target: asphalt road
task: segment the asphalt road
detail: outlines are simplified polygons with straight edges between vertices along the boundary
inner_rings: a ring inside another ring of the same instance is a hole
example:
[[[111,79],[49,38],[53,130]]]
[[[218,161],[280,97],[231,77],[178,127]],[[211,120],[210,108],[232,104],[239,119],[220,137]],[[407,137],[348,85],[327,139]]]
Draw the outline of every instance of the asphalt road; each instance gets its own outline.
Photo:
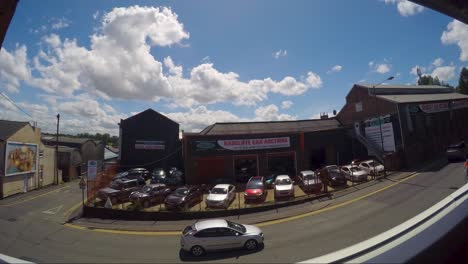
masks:
[[[0,201],[0,253],[35,262],[153,262],[213,261],[218,262],[256,262],[267,263],[301,261],[337,250],[349,246],[385,231],[416,215],[439,201],[460,187],[465,183],[462,163],[451,163],[437,171],[423,172],[404,182],[376,194],[339,208],[299,219],[262,227],[266,238],[264,247],[256,252],[236,251],[213,253],[199,259],[195,259],[179,250],[179,236],[142,236],[104,233],[74,229],[63,225],[65,211],[81,200],[81,194],[77,182],[70,183],[51,193],[26,201],[21,196]],[[357,196],[370,192],[372,188],[353,194]],[[40,191],[25,197],[41,195]],[[382,184],[390,185],[390,181]]]

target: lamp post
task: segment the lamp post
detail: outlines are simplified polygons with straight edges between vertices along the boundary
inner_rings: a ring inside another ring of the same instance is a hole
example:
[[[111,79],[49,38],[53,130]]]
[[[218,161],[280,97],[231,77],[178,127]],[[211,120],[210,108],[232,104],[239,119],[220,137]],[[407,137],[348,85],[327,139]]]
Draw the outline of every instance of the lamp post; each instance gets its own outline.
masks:
[[[381,146],[382,154],[384,155],[385,152],[384,147],[383,136],[382,129],[381,114],[378,107],[376,93],[376,87],[387,81],[394,79],[394,76],[391,76],[389,77],[383,81],[377,84],[374,84],[373,86],[374,100],[376,109],[377,119],[379,123],[380,134]],[[385,158],[383,155],[384,171],[384,176],[386,176]]]
[[[57,124],[56,139],[56,143],[55,147],[56,153],[55,159],[56,163],[55,170],[55,184],[59,184],[58,173],[58,165],[59,167],[58,158],[58,151],[59,133],[59,128],[60,114],[57,114]]]

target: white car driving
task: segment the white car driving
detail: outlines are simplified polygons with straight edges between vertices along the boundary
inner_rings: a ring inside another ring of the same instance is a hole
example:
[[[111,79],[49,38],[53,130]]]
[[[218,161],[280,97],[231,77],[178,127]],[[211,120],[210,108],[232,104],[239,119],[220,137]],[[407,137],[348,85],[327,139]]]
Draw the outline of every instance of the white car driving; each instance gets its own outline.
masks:
[[[294,183],[288,175],[280,175],[276,177],[274,184],[274,195],[275,199],[282,197],[294,197]]]
[[[359,167],[365,171],[370,175],[379,175],[383,173],[384,171],[384,166],[380,164],[373,160],[366,160],[368,161],[364,161],[359,164]]]
[[[212,251],[239,248],[245,248],[248,250],[254,250],[264,241],[264,237],[260,228],[252,225],[244,225],[222,219],[211,219],[197,222],[185,228],[182,232],[180,243],[182,249],[189,252],[194,256],[200,256],[208,251]]]
[[[227,209],[231,203],[235,198],[235,186],[230,184],[219,184],[215,186],[209,191],[208,197],[207,195],[206,199],[206,203],[207,207],[214,208],[225,208]]]
[[[366,181],[368,176],[367,172],[355,165],[348,165],[346,166],[342,166],[341,169],[342,173],[344,174],[347,180],[352,181]]]

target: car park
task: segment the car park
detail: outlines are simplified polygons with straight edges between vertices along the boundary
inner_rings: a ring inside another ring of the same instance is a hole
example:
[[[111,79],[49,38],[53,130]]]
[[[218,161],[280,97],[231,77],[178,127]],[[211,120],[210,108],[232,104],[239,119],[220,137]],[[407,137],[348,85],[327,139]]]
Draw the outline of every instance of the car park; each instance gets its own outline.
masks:
[[[265,181],[267,188],[273,188],[273,184],[276,178],[277,174],[271,174],[267,176],[266,175]]]
[[[161,184],[150,184],[145,186],[139,190],[131,193],[129,198],[130,202],[138,204],[146,208],[153,204],[163,202],[167,195],[171,194],[171,189],[166,186],[167,185]]]
[[[126,172],[121,172],[116,175],[112,180],[114,181],[118,180],[122,180],[129,179],[129,180],[133,179],[137,180],[140,185],[144,185],[147,183],[141,173],[136,173],[125,171]]]
[[[166,177],[167,179],[167,174],[164,169],[160,168],[155,168],[152,173],[151,178],[151,179],[150,183],[153,184],[161,183],[165,183]]]
[[[275,199],[285,197],[290,197],[288,198],[294,197],[294,183],[288,175],[280,175],[276,177],[274,184],[274,197]]]
[[[355,165],[349,165],[345,166],[342,166],[341,169],[342,173],[343,173],[347,180],[354,182],[362,181],[366,181],[367,179],[368,173],[363,170],[357,166]]]
[[[264,177],[260,176],[255,176],[250,178],[246,185],[246,188],[244,192],[244,201],[248,202],[249,201],[265,201],[267,194],[267,189]]]
[[[347,181],[344,175],[340,170],[340,168],[336,165],[328,165],[330,166],[325,166],[324,169],[327,170],[328,174],[327,176],[328,178],[329,185],[333,187],[344,185],[345,185]]]
[[[180,243],[182,250],[189,252],[196,257],[200,256],[210,251],[225,250],[240,248],[244,248],[248,250],[254,250],[258,248],[258,246],[264,243],[264,236],[261,229],[252,225],[244,225],[222,219],[214,219],[210,220],[199,221],[185,228],[182,232]]]
[[[145,185],[140,184],[137,179],[119,179],[112,182],[109,187],[103,188],[98,191],[98,196],[101,200],[105,201],[110,198],[111,204],[115,204],[129,201],[129,197],[131,193],[139,189]]]
[[[305,170],[307,171],[301,171],[298,176],[299,182],[300,183],[298,183],[300,187],[304,192],[308,192],[317,193],[321,191],[323,187],[323,183],[319,177],[314,171],[310,170]]]
[[[362,169],[369,175],[376,176],[384,173],[384,166],[373,160],[368,160],[360,163],[359,166]]]
[[[211,189],[207,197],[206,198],[206,203],[207,207],[214,208],[223,208],[227,209],[231,203],[235,198],[236,193],[235,192],[235,186],[230,184],[218,184]]]
[[[166,210],[187,210],[196,204],[200,203],[203,199],[203,194],[200,188],[196,186],[192,186],[188,187],[184,186],[185,187],[180,187],[167,196],[164,202]]]
[[[446,155],[447,159],[449,162],[456,161],[462,161],[467,159],[468,157],[468,148],[464,141],[458,142],[460,143],[450,145],[446,150]]]

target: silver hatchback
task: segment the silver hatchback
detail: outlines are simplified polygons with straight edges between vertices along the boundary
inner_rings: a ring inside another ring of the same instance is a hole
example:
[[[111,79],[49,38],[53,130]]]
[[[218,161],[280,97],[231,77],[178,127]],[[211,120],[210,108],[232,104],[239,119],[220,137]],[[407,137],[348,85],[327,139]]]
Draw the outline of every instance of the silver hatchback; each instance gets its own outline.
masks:
[[[206,220],[197,222],[192,225],[188,226],[183,230],[180,242],[182,249],[189,252],[194,256],[200,256],[208,251],[212,251],[239,248],[245,248],[249,250],[257,249],[258,245],[263,243],[264,239],[262,231],[257,226],[239,224],[223,219],[215,219],[211,220]]]

